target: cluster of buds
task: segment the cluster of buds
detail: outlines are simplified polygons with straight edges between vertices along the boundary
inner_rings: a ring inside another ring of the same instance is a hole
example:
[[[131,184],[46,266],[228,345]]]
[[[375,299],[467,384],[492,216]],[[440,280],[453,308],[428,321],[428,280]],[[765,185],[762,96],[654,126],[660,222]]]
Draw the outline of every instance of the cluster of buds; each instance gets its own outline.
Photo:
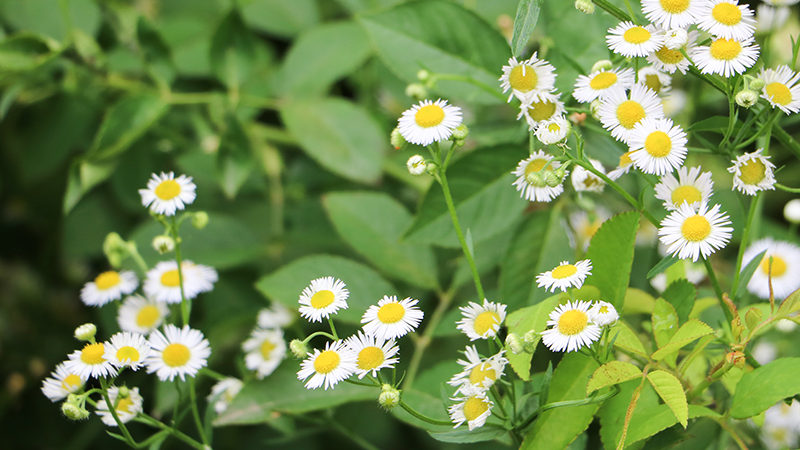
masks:
[[[381,387],[381,393],[378,398],[379,405],[388,411],[392,409],[398,405],[400,400],[400,391],[395,388],[389,384],[383,384]]]
[[[765,84],[763,80],[747,75],[744,76],[744,88],[736,94],[735,99],[738,106],[745,108],[749,108],[753,106],[758,102],[759,96],[758,92],[763,88]]]
[[[520,336],[515,333],[509,333],[505,340],[505,344],[513,354],[520,354],[524,352],[526,353],[533,354],[539,341],[539,336],[535,331],[531,330]]]
[[[554,188],[562,184],[566,175],[566,169],[568,165],[567,164],[556,169],[547,169],[547,168],[537,172],[532,172],[526,175],[526,181],[531,185],[537,187],[545,187],[545,186]]]

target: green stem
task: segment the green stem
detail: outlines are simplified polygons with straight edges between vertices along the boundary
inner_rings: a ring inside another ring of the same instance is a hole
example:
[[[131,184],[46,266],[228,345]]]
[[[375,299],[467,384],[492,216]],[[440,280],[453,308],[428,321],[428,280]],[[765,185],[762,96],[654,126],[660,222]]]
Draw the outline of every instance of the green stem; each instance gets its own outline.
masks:
[[[228,378],[228,377],[222,374],[212,370],[205,367],[201,369],[200,368],[199,373],[203,375],[206,375],[218,381],[222,381]]]
[[[202,443],[206,446],[210,445],[209,444],[206,433],[201,420],[197,403],[196,387],[195,378],[191,377],[193,378],[189,378],[191,407],[196,426],[201,438]]]
[[[171,434],[197,450],[210,450],[211,446],[204,445],[176,429],[168,426],[152,417],[144,413],[140,413],[137,417],[140,421],[148,424],[154,427],[159,428],[170,433]]]
[[[699,384],[695,386],[692,390],[688,392],[686,396],[687,402],[691,402],[695,398],[701,394],[707,388],[713,383],[718,380],[733,367],[733,364],[726,362],[721,368],[712,374],[707,377]]]
[[[336,337],[326,332],[322,331],[318,331],[313,333],[307,337],[303,340],[303,344],[305,344],[309,342],[312,338],[321,335],[327,337],[332,340],[338,340]]]
[[[403,384],[404,389],[409,389],[412,385],[418,371],[424,352],[433,339],[433,335],[439,323],[448,309],[453,297],[450,292],[446,292],[439,295],[439,303],[428,321],[424,332],[420,338],[415,341],[415,348],[409,364]]]
[[[529,417],[526,420],[514,427],[515,430],[523,430],[529,426],[538,415],[548,410],[562,407],[577,406],[581,406],[590,404],[601,403],[615,396],[620,392],[620,388],[615,384],[608,393],[596,395],[582,399],[547,403],[539,408]]]
[[[139,253],[137,247],[135,243],[131,241],[128,246],[128,250],[131,257],[137,265],[142,274],[146,275],[149,269],[146,263]]]
[[[744,137],[746,131],[749,130],[753,123],[759,119],[762,115],[768,108],[764,107],[758,113],[754,114],[750,110],[748,116],[744,124],[740,129],[736,136],[733,143],[732,148],[737,148],[739,144]]]
[[[634,208],[643,214],[643,216],[655,226],[660,227],[659,223],[652,214],[645,210],[643,206],[620,186],[601,172],[596,169],[587,161],[584,161],[573,159],[574,162],[605,181],[610,186],[626,199]]]
[[[635,25],[639,25],[637,18],[630,2],[630,0],[625,0],[625,3],[631,18],[631,20]]]
[[[761,196],[757,193],[750,203],[746,224],[744,229],[739,247],[734,276],[733,285],[732,285],[730,298],[735,301],[737,297],[736,296],[738,289],[739,280],[744,251],[748,244],[749,236],[753,221]]]
[[[184,326],[188,325],[189,321],[191,307],[185,296],[182,270],[181,241],[178,234],[179,225],[176,225],[175,216],[172,216],[170,230],[175,242],[175,252],[181,297],[181,308],[182,322]]]
[[[774,113],[770,115],[767,121],[761,129],[760,129],[752,136],[745,141],[739,144],[735,149],[739,149],[747,146],[751,144],[763,134],[769,130],[771,133],[772,124],[778,114],[780,110],[776,109]]]
[[[800,188],[793,188],[785,186],[779,183],[775,183],[775,187],[786,192],[795,193],[800,193]]]
[[[405,403],[405,401],[401,399],[398,405],[401,407],[414,417],[423,421],[434,425],[445,426],[451,427],[453,423],[449,421],[441,421],[431,418],[420,413],[415,410]]]
[[[353,380],[353,379],[348,378],[343,380],[345,382],[355,385],[367,387],[382,387],[373,380],[373,383],[371,384],[360,381]]]
[[[105,401],[107,407],[117,425],[122,432],[129,445],[138,449],[138,444],[132,437],[125,424],[120,420],[114,403],[110,401],[110,397],[108,394],[108,382],[103,378],[99,378],[102,390],[102,395]]]
[[[728,322],[731,322],[733,319],[732,315],[725,303],[723,299],[723,292],[719,283],[717,279],[714,271],[709,259],[703,258],[704,263],[709,277],[719,302],[720,306],[724,313]]]
[[[614,17],[621,21],[632,21],[632,18],[625,12],[609,2],[605,0],[593,0],[594,3],[602,9]]]
[[[725,151],[724,147],[727,147],[729,139],[735,127],[735,124],[738,118],[738,111],[736,108],[735,99],[733,93],[734,89],[733,78],[729,78],[727,84],[728,89],[729,115],[728,126],[720,145],[720,151]]]
[[[328,320],[329,324],[331,329],[334,340],[338,340],[339,339],[333,321],[329,315]]]

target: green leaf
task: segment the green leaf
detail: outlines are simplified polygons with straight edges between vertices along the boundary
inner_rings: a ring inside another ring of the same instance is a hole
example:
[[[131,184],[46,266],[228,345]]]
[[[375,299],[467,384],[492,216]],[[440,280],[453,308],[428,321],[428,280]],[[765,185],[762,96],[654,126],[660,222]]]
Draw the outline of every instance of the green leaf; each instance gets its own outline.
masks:
[[[444,97],[482,104],[495,104],[503,102],[497,79],[501,73],[501,69],[511,55],[505,39],[491,26],[472,12],[455,3],[439,1],[427,1],[402,4],[390,10],[371,15],[356,17],[370,35],[378,54],[386,65],[401,79],[407,83],[418,83],[417,72],[421,69],[426,69],[434,73],[450,74],[472,78],[497,94],[491,94],[473,84],[461,81],[441,80],[437,82],[436,91]]]
[[[678,318],[674,307],[664,299],[657,298],[651,318],[654,338],[658,347],[661,348],[667,344],[678,329]]]
[[[559,408],[548,410],[541,414],[525,437],[520,450],[547,449],[564,449],[580,434],[584,432],[592,421],[594,414],[599,408],[599,404]],[[554,372],[549,395],[548,403],[562,401],[584,399],[588,379],[599,365],[593,359],[576,352],[566,354],[563,358]]]
[[[5,29],[20,30],[27,30],[45,35],[53,39],[61,41],[67,37],[67,20],[65,16],[69,17],[69,22],[72,27],[89,35],[95,35],[100,27],[101,19],[100,7],[93,0],[71,0],[65,4],[66,8],[62,8],[60,4],[53,0],[2,0],[0,4],[0,16],[2,16]]]
[[[69,171],[63,206],[63,212],[66,216],[92,188],[109,178],[113,173],[117,166],[117,160],[92,162],[76,160],[72,165]]]
[[[641,342],[632,329],[621,320],[609,330],[609,336],[617,336],[615,341],[614,346],[633,353],[642,357],[649,358]]]
[[[640,289],[629,287],[626,292],[624,299],[624,305],[622,311],[623,314],[638,314],[642,313],[651,315],[655,304],[655,298],[648,293]]]
[[[299,296],[303,289],[308,286],[313,279],[330,276],[340,279],[346,284],[351,295],[348,299],[349,309],[339,310],[334,317],[335,320],[358,325],[365,311],[385,295],[393,295],[397,293],[396,289],[379,274],[369,267],[343,257],[324,255],[313,255],[296,260],[259,279],[255,287],[270,300],[277,301],[291,309],[297,309]]]
[[[686,428],[688,424],[688,405],[681,382],[673,375],[663,370],[657,370],[647,374],[648,380],[661,398],[673,412],[675,417],[682,426]]]
[[[673,426],[679,422],[669,408],[668,405],[661,404],[638,410],[633,417],[629,426],[628,433],[626,440],[626,447],[639,441],[650,437],[668,428]],[[705,407],[696,405],[689,405],[687,409],[687,420],[699,417],[708,417],[719,419],[723,416]]]
[[[727,131],[729,119],[727,116],[715,116],[695,122],[685,130],[691,132],[708,131],[724,135]]]
[[[476,244],[473,252],[474,256],[474,260],[479,273],[482,275],[490,271],[496,267],[509,249],[513,235],[510,233],[499,233]],[[451,288],[458,288],[469,283],[473,283],[473,279],[471,269],[466,258],[460,258],[458,268],[453,278]]]
[[[239,87],[248,78],[256,57],[256,40],[245,24],[238,10],[234,8],[222,21],[213,36],[210,49],[210,60],[212,69],[216,76],[229,88]]]
[[[760,324],[762,320],[763,314],[761,310],[755,307],[752,307],[746,312],[745,317],[745,322],[747,326],[750,330],[754,330],[758,324]]]
[[[692,319],[687,322],[677,330],[667,343],[654,353],[651,357],[655,360],[660,360],[677,351],[695,340],[715,332],[711,327],[696,319]]]
[[[596,286],[600,291],[602,299],[621,309],[630,278],[636,233],[639,227],[640,213],[631,211],[617,215],[604,222],[592,238],[586,257],[592,261],[592,275],[587,278],[585,284]]]
[[[219,148],[216,155],[215,162],[217,179],[226,197],[230,199],[234,198],[243,184],[247,181],[254,167],[250,140],[238,119],[233,115],[228,118],[227,128],[221,138]]]
[[[371,184],[376,182],[380,176],[383,154],[389,144],[387,136],[371,114],[361,106],[339,98],[309,99],[287,102],[280,110],[282,119],[288,130],[298,141],[302,149],[312,158],[328,170],[354,181]]]
[[[488,424],[471,431],[464,425],[457,430],[444,432],[429,432],[430,436],[436,440],[441,442],[456,443],[470,443],[488,441],[500,438],[507,434],[508,430],[497,425]]]
[[[0,42],[0,69],[11,72],[19,71],[20,72],[31,70],[50,60],[54,56],[52,46],[55,44],[41,36],[30,33],[20,33]]]
[[[800,379],[797,375],[800,371],[800,357],[784,357],[776,360],[743,375],[736,387],[736,391],[731,400],[730,416],[736,419],[743,419],[757,415],[766,410],[782,399],[792,397],[800,393]]]
[[[411,407],[418,412],[434,419],[444,421],[449,421],[450,419],[441,398],[419,390],[412,388],[402,390],[402,399]],[[451,426],[446,427],[432,424],[421,420],[413,416],[402,408],[396,407],[391,412],[397,419],[412,426],[429,431],[435,431],[452,430]]]
[[[323,198],[323,204],[331,220],[341,237],[374,265],[389,275],[414,285],[426,288],[434,288],[438,286],[437,273],[434,256],[430,248],[413,241],[399,242],[403,230],[411,220],[411,216],[402,205],[387,194],[376,192],[342,192],[326,194]]]
[[[598,413],[600,421],[600,435],[603,445],[606,450],[615,450],[618,444],[628,410],[635,391],[642,386],[636,405],[636,410],[648,408],[659,404],[658,396],[648,383],[642,385],[641,379],[625,382],[620,384],[620,393],[603,403]],[[674,420],[674,415],[670,415]]]
[[[314,0],[293,0],[289,2],[285,0],[251,0],[243,2],[243,15],[248,24],[261,31],[286,37],[292,37],[307,29],[314,27],[320,21],[320,15],[317,4]]]
[[[679,279],[670,284],[661,296],[674,307],[680,324],[682,324],[686,322],[693,307],[696,297],[696,288],[692,283],[685,279]]]
[[[538,334],[546,328],[546,323],[550,314],[558,303],[559,296],[555,295],[533,306],[522,308],[515,311],[506,317],[506,324],[509,333],[516,333],[521,337],[529,331],[533,330],[538,333],[532,346],[535,349],[541,338]],[[517,355],[512,353],[507,345],[506,348],[506,355],[513,369],[522,380],[530,381],[530,365],[533,354],[525,352]]]
[[[652,268],[647,274],[647,278],[650,279],[663,272],[670,267],[681,260],[670,255],[667,255]]]
[[[736,295],[734,300],[740,298],[746,290],[746,287],[753,275],[759,267],[767,250],[764,250],[750,260],[746,266],[742,269],[736,291]]]
[[[777,315],[780,316],[788,315],[793,313],[800,309],[800,288],[789,295],[780,305],[778,309]]]
[[[169,104],[165,102],[159,97],[147,94],[139,94],[124,98],[110,107],[107,111],[90,150],[85,157],[95,161],[106,160],[117,157],[126,150],[165,114],[169,108]]]
[[[354,15],[358,13],[372,12],[390,7],[402,2],[404,0],[338,0],[339,3]]]
[[[548,361],[548,367],[543,376],[540,391],[538,398],[538,407],[540,408],[546,404],[549,397],[549,393],[552,380],[553,368],[552,361]]]
[[[512,52],[515,57],[521,57],[531,34],[535,28],[539,17],[541,6],[544,0],[520,0],[517,9],[514,25],[513,35],[511,43]]]
[[[138,42],[145,59],[152,69],[153,72],[164,81],[167,85],[171,84],[175,77],[175,69],[172,57],[172,52],[157,29],[144,15],[138,17],[137,28],[137,36]]]
[[[630,363],[619,361],[611,361],[597,368],[592,375],[586,388],[586,396],[590,395],[593,391],[628,381],[632,379],[641,377],[642,373],[639,368]]]

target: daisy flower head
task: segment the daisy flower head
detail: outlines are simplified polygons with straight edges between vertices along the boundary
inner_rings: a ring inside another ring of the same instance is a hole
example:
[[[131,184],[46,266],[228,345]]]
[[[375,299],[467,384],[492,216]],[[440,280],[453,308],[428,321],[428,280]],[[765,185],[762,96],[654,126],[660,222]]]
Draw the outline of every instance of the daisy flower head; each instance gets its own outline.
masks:
[[[630,156],[635,166],[643,172],[660,176],[671,172],[682,165],[687,153],[686,145],[688,140],[685,133],[679,125],[673,125],[673,121],[668,118],[653,119],[648,117],[639,122],[633,129],[628,142],[631,150]]]
[[[606,184],[604,180],[598,176],[581,166],[576,165],[572,173],[571,178],[572,185],[576,192],[602,192]],[[605,174],[605,169],[600,161],[592,158],[588,159],[596,171]]]
[[[601,103],[599,115],[603,127],[611,131],[611,135],[617,140],[627,143],[634,128],[639,122],[648,117],[658,119],[664,116],[662,104],[656,93],[643,84],[635,84],[630,91],[630,99],[623,91],[612,91]]]
[[[734,165],[728,168],[728,172],[734,174],[733,179],[733,188],[748,195],[755,195],[758,191],[775,189],[774,166],[768,159],[771,157],[762,155],[763,148],[753,152],[743,154],[733,161]]]
[[[704,3],[702,8],[697,17],[697,27],[702,30],[707,31],[716,37],[721,38],[732,39],[741,41],[753,37],[755,30],[755,21],[753,11],[746,5],[739,5],[737,0],[709,0]]]
[[[347,309],[348,305],[346,300],[349,296],[349,291],[346,287],[345,283],[338,279],[329,276],[312,280],[310,285],[303,290],[299,298],[299,310],[301,317],[305,318],[312,322],[322,322],[322,318],[329,318],[331,314],[335,313],[340,309]]]
[[[777,7],[786,6],[790,6],[798,3],[800,0],[764,0],[765,3],[772,6]]]
[[[244,383],[239,379],[231,377],[228,377],[219,381],[212,387],[211,392],[207,399],[209,402],[213,402],[214,409],[217,414],[220,414],[227,410],[228,407],[244,386]]]
[[[280,364],[285,357],[287,348],[282,330],[278,329],[267,329],[255,328],[251,333],[249,338],[242,344],[242,348],[245,353],[245,366],[250,370],[256,372],[257,379],[262,379],[271,374]]]
[[[156,301],[137,295],[133,295],[126,298],[118,310],[117,321],[121,330],[133,333],[137,333],[147,335],[161,325],[163,321],[169,314],[169,309],[166,303]]]
[[[711,172],[702,172],[700,166],[689,168],[683,166],[678,169],[678,179],[672,173],[668,173],[661,178],[659,183],[655,187],[655,197],[663,201],[664,207],[669,211],[674,211],[682,204],[686,203],[693,209],[697,209],[701,203],[708,202],[713,191],[713,182],[711,176]]]
[[[408,298],[398,301],[396,296],[385,296],[375,305],[370,306],[361,319],[365,333],[380,339],[386,340],[399,338],[416,329],[423,318],[424,314],[417,306],[418,300]]]
[[[754,65],[759,55],[759,46],[755,43],[753,38],[738,40],[726,38],[718,38],[713,40],[710,46],[697,46],[691,55],[698,69],[704,74],[718,74],[729,79],[736,74],[741,74]]]
[[[753,243],[744,253],[742,267],[746,267],[757,255],[767,250],[747,286],[748,291],[763,299],[770,299],[769,281],[770,275],[774,296],[777,299],[783,299],[800,287],[800,246],[784,241],[776,241],[768,237]],[[772,257],[772,264],[770,269],[769,257]]]
[[[183,294],[187,300],[193,299],[201,293],[213,290],[213,284],[218,278],[215,270],[207,266],[198,265],[188,260],[182,261],[180,275],[178,269],[178,265],[175,260],[159,262],[156,266],[147,273],[143,288],[146,295],[157,301],[172,304],[182,302],[181,289],[181,277],[183,286]]]
[[[780,401],[766,410],[760,436],[766,448],[770,450],[780,450],[797,448],[800,441],[800,403],[793,399],[791,405],[787,405],[784,401]]]
[[[487,397],[486,390],[472,387],[468,387],[460,391],[462,397],[451,398],[451,400],[458,402],[449,407],[448,410],[451,420],[455,424],[454,428],[457,428],[465,422],[467,422],[470,431],[476,428],[483,426],[490,415],[493,402]]]
[[[565,140],[569,131],[571,130],[571,126],[565,117],[562,115],[550,120],[539,122],[535,134],[536,138],[545,145],[551,145]]]
[[[459,387],[459,393],[464,388],[470,388],[487,389],[491,388],[494,384],[503,374],[505,366],[509,362],[504,356],[505,350],[502,350],[498,353],[488,358],[481,358],[475,346],[467,346],[465,352],[466,360],[459,359],[457,362],[464,367],[462,371],[451,378],[448,382],[449,385]]]
[[[464,318],[457,322],[457,328],[463,332],[473,341],[479,339],[488,339],[496,336],[506,316],[506,305],[499,303],[490,302],[485,298],[482,305],[470,301],[467,307],[459,307]]]
[[[462,123],[461,108],[446,104],[446,100],[439,99],[436,101],[424,100],[404,112],[398,122],[398,130],[407,141],[418,145],[427,146],[434,142],[448,139],[456,127]]]
[[[586,301],[577,301],[573,303],[569,301],[567,303],[556,307],[550,314],[546,325],[552,327],[541,332],[542,341],[551,351],[566,352],[576,351],[585,346],[589,346],[600,338],[601,328],[591,321],[589,311],[592,305]]]
[[[626,57],[643,57],[661,47],[664,39],[663,31],[659,30],[653,25],[639,26],[629,21],[624,21],[614,28],[610,28],[606,39],[609,49],[615,53],[620,54]]]
[[[116,399],[119,397],[119,387],[113,386],[108,389],[109,400],[115,405],[115,411],[121,423],[127,423],[136,417],[139,413],[143,412],[143,399],[139,392],[138,387],[128,388],[128,397]],[[97,403],[96,413],[107,426],[118,426],[105,400],[101,399]]]
[[[666,29],[677,28],[684,28],[696,23],[696,17],[702,10],[703,0],[641,0],[642,10],[648,20],[653,23],[661,26]]]
[[[619,156],[619,165],[614,169],[608,172],[608,176],[612,181],[616,181],[618,179],[623,175],[627,174],[634,165],[631,156],[632,151],[628,151]]]
[[[610,218],[611,214],[605,208],[597,207],[591,215],[582,209],[569,215],[569,221],[571,232],[567,229],[571,247],[581,249],[585,252],[588,248],[592,238],[604,222]]]
[[[544,151],[540,150],[520,162],[515,171],[512,172],[517,178],[513,184],[522,197],[530,201],[544,202],[548,202],[560,195],[563,191],[563,184],[559,184],[554,187],[547,185],[542,179],[540,183],[532,184],[529,180],[529,174],[539,174],[545,170],[554,170],[560,167],[561,163],[557,161],[551,161],[554,157],[545,153]]]
[[[596,301],[588,311],[589,318],[591,322],[600,327],[611,325],[615,324],[619,318],[619,314],[612,304],[604,301]]]
[[[787,65],[783,65],[775,69],[766,69],[762,68],[758,78],[762,80],[764,84],[761,97],[767,100],[773,108],[778,107],[786,114],[797,113],[800,109],[800,74],[795,73]]]
[[[169,324],[164,327],[164,331],[155,331],[150,335],[149,340],[152,351],[145,363],[148,373],[155,373],[161,381],[171,381],[178,376],[183,382],[186,376],[194,377],[201,368],[207,366],[207,360],[211,353],[211,349],[208,341],[201,331],[191,328],[187,325],[182,328]]]
[[[662,220],[658,233],[660,241],[668,247],[667,252],[681,259],[691,258],[695,263],[701,255],[704,259],[717,250],[724,248],[732,236],[733,228],[726,226],[731,224],[727,215],[719,212],[720,204],[709,208],[707,203],[702,202],[697,209],[693,208],[686,203],[682,203],[678,208]]]
[[[542,273],[537,276],[538,287],[543,287],[553,293],[557,289],[561,289],[562,292],[566,292],[568,287],[580,288],[583,284],[587,276],[591,275],[592,265],[591,261],[587,259],[572,264],[567,261],[563,261],[553,270]]]
[[[139,189],[139,193],[142,199],[142,204],[157,214],[168,216],[172,216],[176,214],[177,210],[183,210],[187,204],[191,204],[195,200],[196,196],[195,192],[196,186],[192,181],[192,177],[187,177],[185,174],[175,178],[173,172],[166,173],[162,172],[160,175],[152,174],[152,178],[148,181],[146,189]]]
[[[305,384],[306,389],[315,389],[324,386],[325,390],[332,388],[339,382],[350,377],[357,370],[357,354],[343,343],[342,339],[334,342],[327,342],[323,352],[316,348],[312,355],[301,363],[301,369],[298,373],[298,379],[303,381],[311,377]]]
[[[786,23],[790,15],[790,11],[788,7],[773,7],[768,4],[761,4],[757,7],[756,14],[756,33],[761,34],[767,34],[779,29]]]
[[[509,58],[509,65],[502,67],[503,74],[499,80],[504,93],[511,91],[508,102],[515,96],[522,102],[528,102],[534,100],[539,100],[540,94],[547,93],[553,90],[556,76],[554,67],[546,61],[538,59],[535,52],[529,60],[518,62],[515,57]]]
[[[670,49],[665,44],[647,55],[647,60],[655,69],[672,74],[679,70],[682,74],[686,74],[689,69],[690,63],[688,59],[681,53],[680,49]],[[699,36],[699,31],[693,30],[688,32],[687,37],[687,42],[682,48],[688,55],[692,55],[696,47],[696,41]]]
[[[520,112],[517,117],[517,121],[524,117],[529,126],[529,131],[535,131],[540,122],[550,120],[564,114],[564,103],[559,100],[561,93],[544,93],[539,95],[539,99],[521,103]]]
[[[129,367],[135,371],[140,367],[144,365],[144,362],[149,355],[151,350],[150,346],[143,334],[127,332],[123,331],[112,336],[104,345],[104,358],[117,368]]]
[[[272,302],[269,308],[264,308],[259,311],[257,318],[258,327],[265,329],[283,328],[291,325],[294,321],[295,317],[294,313],[280,303],[278,302]]]
[[[196,264],[189,260],[183,260],[181,265],[183,274],[189,279],[192,279],[197,286],[198,293],[209,292],[213,290],[215,284],[218,280],[218,274],[214,268],[203,264]]]
[[[580,74],[576,81],[573,96],[576,100],[582,103],[590,102],[598,98],[602,100],[609,91],[613,89],[620,90],[626,90],[631,88],[634,83],[635,78],[633,69],[629,68],[624,69],[616,68],[609,70],[602,68],[585,76]]]
[[[83,387],[85,380],[75,373],[68,370],[65,363],[61,363],[56,366],[54,373],[52,372],[50,377],[44,379],[41,389],[45,396],[53,402],[59,401],[65,398],[70,394],[76,392]]]
[[[671,89],[671,83],[672,79],[671,76],[657,69],[653,66],[647,66],[640,69],[638,73],[638,77],[639,83],[645,85],[657,94],[663,97],[668,95]]]
[[[138,287],[138,279],[132,271],[107,271],[100,274],[92,281],[85,284],[81,291],[81,300],[88,306],[102,306],[112,301],[121,299],[123,295],[131,294]]]
[[[117,371],[104,356],[105,352],[104,343],[100,342],[95,343],[89,342],[81,350],[77,350],[69,355],[69,360],[65,362],[67,370],[71,373],[75,374],[82,379],[107,377],[116,375]]]
[[[384,368],[392,368],[400,359],[394,356],[400,351],[394,340],[387,340],[379,339],[363,333],[360,329],[357,334],[352,336],[345,340],[345,345],[357,355],[355,372],[359,379],[363,379],[366,375],[371,373],[373,377],[377,376],[378,371]]]

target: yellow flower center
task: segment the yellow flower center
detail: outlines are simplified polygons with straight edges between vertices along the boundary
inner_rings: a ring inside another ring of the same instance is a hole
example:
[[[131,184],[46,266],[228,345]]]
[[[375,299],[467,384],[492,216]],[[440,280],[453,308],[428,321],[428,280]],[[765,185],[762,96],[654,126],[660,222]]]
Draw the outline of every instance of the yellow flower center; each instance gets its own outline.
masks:
[[[744,184],[755,185],[761,182],[766,177],[766,165],[759,159],[755,159],[748,161],[741,166],[740,169],[741,174],[739,178]]]
[[[666,64],[673,65],[680,63],[684,58],[683,54],[678,50],[671,50],[664,46],[655,52],[655,54],[659,60]]]
[[[660,3],[663,10],[671,14],[675,14],[683,12],[688,9],[689,5],[689,0],[661,0]]]
[[[134,347],[128,346],[124,346],[119,349],[116,354],[117,360],[121,362],[124,361],[129,360],[132,362],[138,362],[140,357],[139,352]]]
[[[711,233],[711,223],[703,216],[698,214],[686,219],[681,227],[681,233],[686,240],[692,242],[698,242],[703,240]]]
[[[588,323],[588,316],[582,310],[572,309],[564,312],[560,317],[557,326],[560,333],[569,336],[577,335],[585,329]]]
[[[95,365],[103,363],[106,360],[103,358],[104,350],[104,345],[101,343],[96,343],[92,344],[88,344],[82,349],[80,358],[82,362],[88,365]]]
[[[166,272],[162,275],[160,280],[162,285],[168,287],[178,287],[180,284],[179,274],[177,269],[171,270]]]
[[[729,61],[734,59],[742,52],[742,46],[737,40],[721,38],[712,43],[710,47],[710,53],[713,58],[717,60]]]
[[[404,318],[405,314],[405,309],[400,304],[396,303],[387,303],[380,308],[377,314],[378,320],[383,323],[388,324],[392,324],[398,322]]]
[[[599,308],[598,312],[601,314],[608,314],[609,312],[608,306],[604,305],[603,305]]]
[[[651,37],[651,33],[644,28],[640,26],[635,26],[625,31],[623,35],[623,39],[627,42],[633,44],[641,44],[647,42]]]
[[[149,305],[142,308],[138,313],[136,317],[136,324],[141,327],[146,328],[152,328],[159,319],[160,317],[160,312],[157,307],[152,305]]]
[[[787,265],[785,261],[781,258],[772,254],[772,277],[779,277],[785,273],[787,269]],[[765,255],[760,264],[761,269],[765,275],[769,275],[769,255]]]
[[[509,83],[512,89],[525,93],[533,90],[537,87],[538,81],[538,77],[533,68],[520,65],[512,69],[509,76]],[[524,68],[524,74],[522,73]]]
[[[566,264],[558,267],[553,270],[551,276],[556,279],[563,279],[572,276],[577,273],[577,266],[570,264]]]
[[[158,185],[155,190],[155,195],[162,200],[169,200],[173,198],[178,196],[181,192],[181,187],[176,181],[172,180],[165,180]]]
[[[266,340],[261,344],[260,348],[260,352],[262,356],[265,360],[269,360],[270,356],[272,352],[276,347],[276,345],[271,342],[272,341]]]
[[[115,410],[119,412],[130,413],[129,407],[133,405],[133,401],[128,396],[127,398],[123,398],[119,399]]]
[[[115,286],[119,284],[121,280],[118,272],[114,271],[108,271],[100,274],[96,277],[95,282],[96,285],[99,290],[106,290]]]
[[[464,414],[467,421],[472,421],[476,419],[486,412],[489,408],[489,404],[482,399],[475,397],[471,397],[465,401],[464,408]]]
[[[334,302],[335,297],[333,292],[329,290],[321,290],[313,295],[310,302],[312,307],[316,309],[321,309],[326,307],[330,305]]]
[[[792,101],[793,97],[791,92],[787,86],[778,82],[774,82],[767,85],[766,88],[767,97],[771,99],[776,103],[784,106],[788,104]]]
[[[495,381],[497,376],[496,372],[489,363],[483,363],[477,365],[472,369],[470,373],[469,378],[470,383],[474,385],[481,383],[488,377],[491,381]]]
[[[366,347],[361,350],[358,355],[357,364],[358,368],[362,370],[373,370],[380,366],[384,361],[384,353],[380,348],[373,346]]]
[[[191,352],[187,346],[179,343],[174,343],[167,346],[162,353],[162,358],[165,364],[171,367],[179,367],[184,365],[190,360]]]
[[[663,86],[658,75],[656,74],[649,74],[645,76],[644,81],[645,85],[658,94],[660,92]]]
[[[537,172],[541,171],[548,161],[547,159],[534,159],[528,163],[525,169],[525,174],[526,176],[533,172]]]
[[[644,147],[648,154],[654,157],[661,158],[669,155],[672,148],[671,138],[664,131],[656,131],[649,134],[645,141]]]
[[[543,100],[545,101],[533,102],[531,103],[528,110],[528,115],[535,121],[542,121],[548,119],[553,116],[556,110],[556,103]]]
[[[561,128],[556,122],[549,124],[547,128],[549,132],[555,133],[561,130]]]
[[[606,89],[612,86],[617,82],[618,78],[616,74],[611,72],[603,72],[596,75],[590,82],[590,88],[597,90],[601,90]]]
[[[500,325],[500,317],[498,313],[491,311],[484,311],[483,313],[479,314],[476,318],[474,322],[474,329],[477,334],[483,336],[487,331],[492,330],[495,324]]]
[[[337,352],[330,350],[326,350],[319,354],[314,361],[314,367],[316,372],[322,374],[326,374],[331,372],[339,366],[340,361],[340,357]]]
[[[702,199],[702,194],[699,189],[691,185],[685,185],[677,187],[672,193],[671,196],[672,203],[677,206],[681,205],[685,202],[691,205],[696,202],[700,202]]]
[[[628,129],[632,129],[640,120],[644,118],[646,114],[644,108],[639,102],[632,100],[628,100],[621,103],[617,108],[616,115],[619,122],[622,127]]]
[[[725,25],[730,26],[736,25],[740,22],[742,17],[740,9],[735,5],[727,3],[719,3],[712,8],[712,17],[718,22]]]
[[[415,121],[418,126],[425,128],[433,127],[439,125],[444,119],[445,115],[444,110],[439,106],[434,104],[430,104],[420,108],[415,115]]]
[[[73,391],[82,385],[82,380],[77,375],[71,374],[62,380],[62,388],[71,392]]]
[[[624,167],[629,165],[633,162],[630,156],[631,152],[632,151],[628,151],[621,155],[619,159],[619,167]]]

